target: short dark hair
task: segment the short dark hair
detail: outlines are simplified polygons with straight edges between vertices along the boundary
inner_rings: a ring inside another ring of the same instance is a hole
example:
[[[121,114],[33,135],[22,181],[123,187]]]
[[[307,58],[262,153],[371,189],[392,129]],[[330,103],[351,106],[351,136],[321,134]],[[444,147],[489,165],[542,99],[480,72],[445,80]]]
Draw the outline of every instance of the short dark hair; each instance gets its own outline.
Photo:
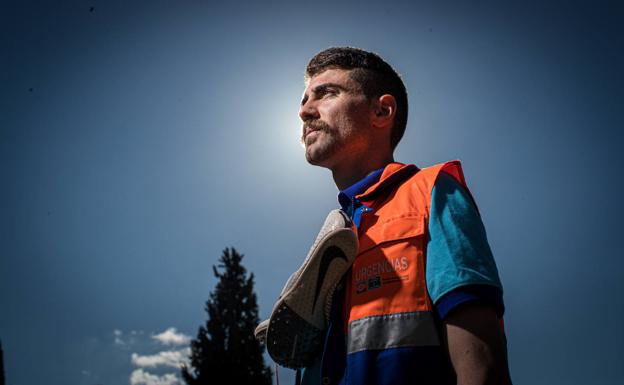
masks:
[[[408,112],[408,100],[405,85],[397,72],[377,54],[352,47],[333,47],[324,50],[315,55],[307,65],[305,74],[306,78],[310,78],[329,69],[338,69],[351,70],[351,79],[358,83],[367,98],[377,98],[385,94],[393,95],[397,103],[397,109],[392,129],[390,141],[392,149],[396,147],[403,136],[406,127]]]

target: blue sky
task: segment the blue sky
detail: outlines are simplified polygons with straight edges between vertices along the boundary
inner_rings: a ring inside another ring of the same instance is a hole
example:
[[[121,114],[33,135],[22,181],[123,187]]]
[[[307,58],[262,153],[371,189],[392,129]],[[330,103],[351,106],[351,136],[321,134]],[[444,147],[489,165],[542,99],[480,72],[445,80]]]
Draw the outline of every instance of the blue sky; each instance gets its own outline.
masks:
[[[505,290],[511,374],[516,384],[610,384],[624,381],[624,332],[620,325],[624,314],[624,261],[618,242],[623,214],[619,158],[623,135],[624,53],[623,8],[616,2],[305,2],[235,2],[220,5],[199,1],[72,1],[56,2],[2,1],[0,14],[0,328],[8,385],[65,384],[91,385],[177,383],[168,373],[178,373],[168,362],[184,352],[185,342],[205,319],[204,303],[216,282],[210,271],[225,247],[233,246],[246,255],[244,263],[255,275],[261,315],[267,316],[288,275],[298,267],[327,212],[338,204],[329,171],[307,165],[298,141],[300,129],[297,113],[305,64],[318,50],[337,45],[358,46],[381,54],[403,75],[411,99],[407,133],[396,152],[396,160],[424,166],[451,159],[462,159],[469,186],[480,207]]]

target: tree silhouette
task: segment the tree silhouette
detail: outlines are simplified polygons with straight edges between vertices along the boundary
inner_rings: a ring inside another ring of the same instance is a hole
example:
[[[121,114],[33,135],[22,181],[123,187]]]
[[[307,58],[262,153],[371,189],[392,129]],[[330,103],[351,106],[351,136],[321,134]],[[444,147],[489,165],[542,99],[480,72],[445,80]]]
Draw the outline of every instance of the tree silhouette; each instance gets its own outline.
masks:
[[[0,385],[5,385],[4,367],[3,358],[3,352],[1,340],[0,341]]]
[[[205,309],[208,314],[208,319],[205,324],[199,327],[196,339],[191,341],[190,367],[182,367],[182,377],[188,385],[221,384],[254,384],[271,385],[271,371],[264,363],[262,354],[263,346],[253,337],[253,332],[258,322],[258,310],[256,296],[253,290],[253,272],[247,277],[246,269],[241,265],[242,256],[233,248],[225,248],[217,266],[223,271],[221,272],[213,265],[213,273],[219,280],[206,305]]]

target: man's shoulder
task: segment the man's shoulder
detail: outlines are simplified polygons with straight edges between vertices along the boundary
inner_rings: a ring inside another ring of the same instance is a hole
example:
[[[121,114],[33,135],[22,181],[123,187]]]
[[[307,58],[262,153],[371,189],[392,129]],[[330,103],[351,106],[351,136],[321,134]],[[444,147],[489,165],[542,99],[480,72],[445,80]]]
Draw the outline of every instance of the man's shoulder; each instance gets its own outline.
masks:
[[[440,173],[445,173],[455,177],[457,177],[461,175],[463,180],[463,172],[462,165],[460,160],[451,160],[431,165],[426,167],[420,168],[418,173],[423,178],[433,178],[435,181]]]
[[[461,185],[466,185],[460,160],[452,160],[445,162],[436,164],[426,167],[420,168],[416,167],[418,171],[405,180],[404,184],[415,186],[424,192],[428,191],[430,192],[437,183],[441,180],[445,183],[455,183]]]

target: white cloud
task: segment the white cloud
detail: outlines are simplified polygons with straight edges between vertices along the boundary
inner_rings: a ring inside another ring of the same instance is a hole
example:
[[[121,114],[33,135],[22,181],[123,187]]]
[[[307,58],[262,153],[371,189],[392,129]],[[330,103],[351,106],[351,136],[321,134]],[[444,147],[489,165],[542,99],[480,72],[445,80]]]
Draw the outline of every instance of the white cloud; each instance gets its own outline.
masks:
[[[174,351],[162,351],[154,355],[140,355],[134,352],[131,356],[132,363],[139,367],[147,367],[166,366],[178,368],[183,364],[189,364],[189,356],[191,352],[190,348],[185,348],[185,349]]]
[[[181,384],[181,380],[173,373],[168,373],[161,376],[154,375],[141,369],[137,369],[132,372],[130,379],[130,384],[133,385],[145,384],[146,385],[174,385]]]
[[[130,374],[130,385],[182,385],[182,380],[173,373],[160,374],[162,371],[171,370],[167,368],[174,368],[179,370],[182,365],[189,365],[190,362],[189,357],[191,350],[188,346],[192,338],[180,332],[172,327],[159,334],[153,335],[145,334],[141,331],[131,331],[124,333],[116,329],[113,333],[117,343],[124,345],[122,348],[127,350],[143,346],[149,336],[151,340],[157,340],[160,344],[172,346],[169,350],[165,350],[154,354],[142,355],[135,352],[131,354],[131,362],[137,368]],[[157,375],[146,371],[147,368],[157,368]],[[154,347],[152,342],[150,347]]]
[[[119,329],[113,329],[114,344],[125,350],[129,350],[132,349],[132,345],[136,345],[138,343],[142,343],[144,332],[140,330],[139,331],[133,330],[129,332],[124,332]]]
[[[186,345],[190,343],[191,337],[182,333],[178,333],[176,328],[171,327],[165,331],[159,334],[152,336],[152,338],[157,340],[166,345]]]
[[[122,331],[118,329],[115,329],[113,332],[114,336],[114,340],[115,344],[120,345],[124,345],[127,344],[123,341],[122,336]]]

